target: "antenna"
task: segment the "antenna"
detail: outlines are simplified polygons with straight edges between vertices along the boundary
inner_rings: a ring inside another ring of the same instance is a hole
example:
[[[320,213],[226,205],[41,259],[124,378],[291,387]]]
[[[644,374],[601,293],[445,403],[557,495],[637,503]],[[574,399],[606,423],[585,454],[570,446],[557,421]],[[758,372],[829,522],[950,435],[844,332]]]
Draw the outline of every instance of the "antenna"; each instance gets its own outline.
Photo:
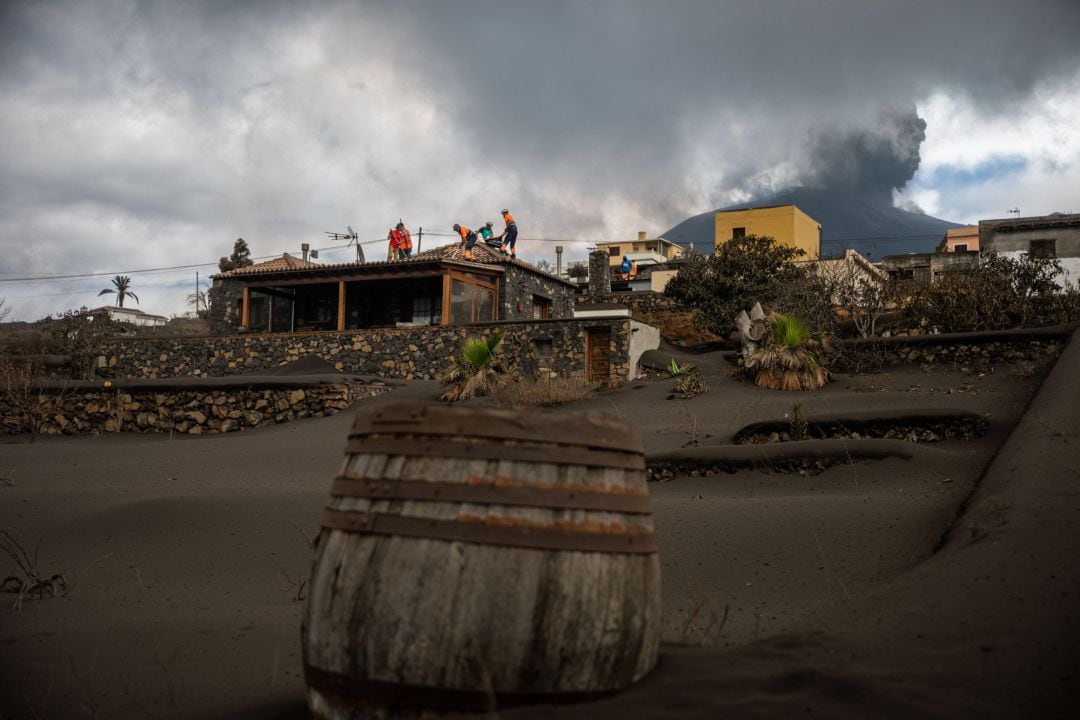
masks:
[[[1013,209],[1010,209],[1006,211],[1008,214],[1013,214],[1017,216],[1018,218],[1020,215],[1020,211],[1018,207],[1014,207]]]
[[[356,263],[362,263],[365,261],[363,251],[359,242],[357,233],[351,226],[347,226],[347,232],[343,233],[331,232],[327,231],[324,233],[336,241],[339,240],[347,240],[346,247],[355,243],[357,256]]]

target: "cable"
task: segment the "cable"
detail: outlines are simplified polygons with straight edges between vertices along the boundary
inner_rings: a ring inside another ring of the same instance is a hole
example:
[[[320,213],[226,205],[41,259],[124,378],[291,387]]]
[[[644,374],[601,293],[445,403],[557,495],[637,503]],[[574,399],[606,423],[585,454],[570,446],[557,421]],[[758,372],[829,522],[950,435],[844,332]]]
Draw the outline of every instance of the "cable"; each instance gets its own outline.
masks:
[[[48,281],[85,279],[121,275],[134,275],[182,271],[218,266],[217,262],[203,263],[140,269],[74,274],[4,278],[0,278],[0,284],[28,283]],[[834,245],[840,243],[867,242],[896,242],[912,239],[923,239],[935,237],[934,232],[915,235],[881,236],[822,239],[822,244]],[[548,242],[570,244],[596,244],[595,242],[577,239],[555,238],[533,238],[519,237],[518,240],[524,242]],[[438,231],[422,231],[422,236],[446,237],[457,238],[457,234]],[[352,243],[316,248],[319,253],[352,247]],[[282,253],[252,257],[252,261],[263,261],[281,257]],[[360,241],[360,245],[369,245],[386,242],[386,237],[372,240]],[[638,240],[613,241],[632,243]],[[649,238],[654,240],[667,238]]]

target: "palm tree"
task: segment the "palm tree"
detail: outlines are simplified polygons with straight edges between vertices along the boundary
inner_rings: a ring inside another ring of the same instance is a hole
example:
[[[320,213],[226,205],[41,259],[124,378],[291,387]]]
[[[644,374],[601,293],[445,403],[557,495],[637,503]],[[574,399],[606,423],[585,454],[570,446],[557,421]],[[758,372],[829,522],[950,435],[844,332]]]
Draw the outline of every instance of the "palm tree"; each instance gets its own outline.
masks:
[[[442,378],[443,384],[450,386],[440,399],[447,401],[456,401],[488,394],[493,390],[502,371],[502,367],[495,355],[502,343],[504,333],[496,333],[486,338],[469,338],[464,344],[461,357],[454,359],[452,366]]]
[[[138,296],[130,290],[130,277],[117,275],[112,280],[113,288],[107,288],[100,291],[99,296],[107,294],[117,294],[117,305],[122,308],[126,297],[132,297],[136,302],[140,302]]]
[[[769,320],[770,331],[764,341],[745,361],[745,366],[751,371],[756,370],[755,384],[765,389],[799,390],[810,390],[822,388],[828,380],[829,374],[822,364],[823,355],[829,351],[829,341],[827,336],[811,332],[803,320],[793,315],[773,315]]]

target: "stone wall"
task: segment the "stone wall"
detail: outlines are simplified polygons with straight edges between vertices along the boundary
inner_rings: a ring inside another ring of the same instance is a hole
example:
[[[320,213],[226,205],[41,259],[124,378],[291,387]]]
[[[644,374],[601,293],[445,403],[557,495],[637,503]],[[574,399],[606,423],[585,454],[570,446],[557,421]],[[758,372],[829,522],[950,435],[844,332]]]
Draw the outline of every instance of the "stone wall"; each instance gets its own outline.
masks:
[[[619,384],[630,377],[630,319],[618,319],[524,321],[509,323],[484,323],[468,326],[393,328],[336,332],[263,334],[241,334],[196,338],[152,338],[109,341],[102,346],[98,361],[98,377],[115,378],[217,377],[264,372],[307,356],[320,357],[342,372],[405,379],[436,379],[450,367],[451,359],[458,354],[466,338],[505,331],[502,357],[509,370],[518,376],[533,377],[543,368],[565,377],[582,376],[585,370],[586,331],[591,327],[611,328],[611,383]]]
[[[639,291],[635,292],[618,292],[603,294],[598,296],[586,295],[579,295],[575,299],[577,305],[601,303],[616,303],[628,307],[632,315],[642,312],[653,312],[669,310],[683,310],[687,309],[676,301],[662,293],[649,291]]]
[[[243,297],[243,283],[235,279],[216,279],[208,292],[210,331],[214,334],[224,334],[236,332],[236,328],[241,324],[240,310]]]
[[[889,342],[884,340],[860,340],[841,343],[840,349],[830,367],[834,371],[851,373],[873,371],[889,366],[910,364],[947,366],[962,371],[974,371],[994,365],[1007,363],[1020,367],[1024,364],[1039,364],[1056,358],[1063,348],[1065,340],[1056,338],[1032,339],[1010,340],[974,340],[967,342],[959,339],[938,343]]]
[[[0,399],[0,434],[33,432],[43,434],[95,434],[115,432],[174,432],[190,434],[223,433],[310,417],[329,416],[345,409],[355,400],[380,394],[391,387],[382,383],[362,384],[345,382],[341,384],[256,389],[250,387],[171,389],[164,391],[119,388],[86,390],[53,388],[35,394],[33,406],[18,408],[7,406]]]
[[[550,317],[554,319],[562,318],[567,319],[572,317],[574,301],[574,288],[561,281],[531,271],[525,270],[514,264],[503,265],[505,271],[499,286],[500,303],[499,318],[504,321],[533,320],[533,295],[548,299],[552,303]]]

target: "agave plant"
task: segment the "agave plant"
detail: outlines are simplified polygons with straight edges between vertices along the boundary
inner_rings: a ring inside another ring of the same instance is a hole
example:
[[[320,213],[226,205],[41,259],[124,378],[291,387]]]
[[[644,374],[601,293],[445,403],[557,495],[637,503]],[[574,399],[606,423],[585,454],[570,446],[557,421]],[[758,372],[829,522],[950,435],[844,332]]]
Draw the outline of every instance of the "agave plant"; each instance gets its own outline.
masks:
[[[503,370],[496,353],[500,349],[504,333],[496,333],[486,338],[471,338],[466,340],[460,358],[455,358],[451,367],[441,379],[443,384],[450,385],[441,397],[442,400],[451,402],[489,394],[494,389]]]
[[[804,321],[794,315],[773,315],[769,320],[770,333],[765,340],[746,360],[746,367],[752,371],[756,370],[755,384],[762,388],[789,390],[812,390],[825,386],[830,374],[822,365],[822,359],[829,346],[828,338],[822,334],[811,332]]]

